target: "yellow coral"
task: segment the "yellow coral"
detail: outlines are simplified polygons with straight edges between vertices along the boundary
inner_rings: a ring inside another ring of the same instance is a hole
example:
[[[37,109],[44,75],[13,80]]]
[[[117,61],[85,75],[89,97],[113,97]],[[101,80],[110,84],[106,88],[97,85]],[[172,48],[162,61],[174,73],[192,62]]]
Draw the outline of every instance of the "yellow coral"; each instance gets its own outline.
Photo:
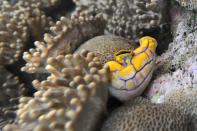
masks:
[[[122,97],[124,97],[130,98],[130,95],[127,96],[129,97],[122,95],[126,93],[126,92],[120,95],[120,93],[115,91],[120,91],[130,90],[128,91],[134,90],[138,90],[137,88],[140,88],[138,92],[140,95],[149,82],[152,75],[153,69],[155,62],[155,52],[157,45],[157,43],[155,39],[151,37],[147,36],[146,36],[144,37],[143,37],[139,40],[140,46],[136,49],[133,51],[125,50],[121,50],[114,55],[115,59],[115,61],[110,61],[105,64],[109,66],[111,72],[112,90],[111,88],[112,95],[114,95],[122,100]]]

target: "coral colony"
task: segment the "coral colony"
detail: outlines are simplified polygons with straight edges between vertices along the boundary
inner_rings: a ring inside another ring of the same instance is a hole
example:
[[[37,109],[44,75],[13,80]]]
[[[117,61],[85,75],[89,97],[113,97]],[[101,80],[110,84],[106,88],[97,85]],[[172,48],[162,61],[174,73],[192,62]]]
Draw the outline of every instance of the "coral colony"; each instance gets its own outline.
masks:
[[[195,0],[0,0],[0,90],[0,130],[7,131],[161,131],[197,131],[197,4]]]

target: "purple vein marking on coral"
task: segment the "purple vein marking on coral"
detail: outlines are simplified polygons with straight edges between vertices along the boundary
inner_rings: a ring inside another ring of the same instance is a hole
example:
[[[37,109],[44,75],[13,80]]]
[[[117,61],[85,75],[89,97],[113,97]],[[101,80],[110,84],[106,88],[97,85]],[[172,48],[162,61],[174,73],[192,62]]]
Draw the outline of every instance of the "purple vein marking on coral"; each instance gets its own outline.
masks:
[[[147,50],[149,46],[149,41],[148,44],[146,47],[147,48],[145,48],[140,52],[136,53],[135,56],[140,55],[142,53],[143,53]]]
[[[131,78],[124,80],[126,79],[119,78],[119,80],[121,80],[125,82],[126,84],[126,81],[131,80],[135,78],[137,73],[138,73],[142,70],[154,60],[155,54],[153,54],[152,59],[145,64],[140,70],[136,71],[136,72]],[[140,86],[144,81],[144,80],[146,80],[146,79],[152,71],[151,69],[149,72],[145,77],[145,79],[144,79],[143,80],[136,88]],[[119,90],[126,90],[128,89],[116,89]],[[131,90],[133,90],[132,88]],[[126,86],[125,85],[125,87],[126,87]],[[129,91],[130,90],[128,90],[128,91]]]
[[[141,86],[144,81],[146,80],[153,70],[152,68],[147,75],[146,75],[144,80],[143,78],[143,81],[137,86],[133,89],[127,90],[129,89],[115,89],[117,90],[121,90],[132,91],[136,89],[140,86]],[[125,84],[125,88],[126,86],[126,81],[128,81],[120,78],[119,80],[123,80]],[[130,79],[131,79],[131,78],[130,77]],[[129,80],[129,79],[128,78],[128,80]]]

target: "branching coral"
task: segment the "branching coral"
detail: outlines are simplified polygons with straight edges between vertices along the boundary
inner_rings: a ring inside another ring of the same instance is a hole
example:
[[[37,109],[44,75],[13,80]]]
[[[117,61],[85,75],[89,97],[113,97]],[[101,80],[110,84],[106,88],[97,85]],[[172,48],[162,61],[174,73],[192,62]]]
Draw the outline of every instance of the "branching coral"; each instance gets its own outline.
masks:
[[[61,2],[61,0],[29,0],[26,2],[25,2],[22,0],[9,0],[9,2],[13,5],[18,3],[19,2],[26,3],[27,5],[27,3],[31,5],[32,6],[33,5],[38,7],[39,9],[47,11],[45,10],[51,10],[49,9],[54,8],[58,6]]]
[[[40,11],[37,7],[32,5],[32,6],[27,2],[19,2],[13,5],[12,6],[9,2],[3,1],[0,10],[0,30],[1,28],[0,37],[0,41],[1,45],[0,46],[1,50],[0,55],[0,64],[11,64],[17,60],[20,54],[27,44],[29,36],[32,34],[36,39],[40,38],[41,34],[45,31],[46,27],[52,23],[51,19],[45,16],[44,12]]]
[[[190,126],[190,124],[191,120],[190,120],[189,116],[185,115],[183,111],[177,109],[170,105],[166,104],[161,105],[159,104],[154,104],[144,100],[137,100],[140,98],[138,98],[132,102],[131,101],[125,105],[124,105],[113,112],[112,113],[109,117],[104,124],[102,128],[102,131],[127,131],[125,130],[131,131],[133,130],[138,131],[142,131],[147,130],[156,131],[161,130],[170,131],[174,130],[175,131],[184,131],[193,129],[191,124]]]
[[[96,35],[102,34],[104,29],[103,25],[106,25],[102,22],[104,22],[102,18],[98,16],[94,17],[89,16],[87,17],[80,17],[68,19],[64,17],[62,17],[60,21],[57,21],[56,25],[52,27],[51,28],[51,33],[49,34],[45,34],[44,36],[44,40],[41,42],[35,42],[35,44],[36,48],[33,48],[28,51],[30,52],[25,52],[23,57],[27,62],[27,64],[21,70],[26,71],[30,73],[34,73],[37,72],[42,73],[46,72],[44,68],[45,67],[47,58],[60,55],[64,55],[69,53],[73,53],[76,48],[83,42],[88,39]]]
[[[8,123],[13,122],[13,121],[15,118],[15,114],[14,112],[17,108],[18,100],[20,96],[26,95],[27,91],[28,91],[27,88],[25,88],[24,84],[21,84],[20,80],[19,82],[19,78],[13,75],[9,72],[3,67],[0,67],[0,91],[1,89],[0,96],[0,118],[1,116],[0,124],[0,128]]]
[[[114,60],[113,55],[117,52],[122,49],[123,50],[133,50],[135,46],[134,42],[131,41],[121,37],[110,35],[105,35],[101,36],[98,36],[91,39],[82,44],[76,51],[77,52],[79,52],[84,49],[88,50],[95,53],[99,58],[101,60],[102,64],[105,64],[107,61]]]
[[[158,39],[160,43],[159,47],[160,53],[164,50],[167,49],[168,43],[167,43],[163,41],[167,39],[165,38],[170,38],[170,29],[168,23],[169,25],[170,20],[169,15],[168,8],[170,8],[170,3],[169,1],[161,0],[156,0],[152,1],[148,0],[111,0],[92,2],[89,1],[85,2],[82,0],[76,0],[76,4],[78,8],[76,9],[76,13],[89,14],[95,14],[99,13],[103,14],[104,18],[106,18],[107,24],[106,22],[107,25],[105,29],[105,33],[108,34],[108,33],[113,34],[127,38],[131,39],[137,42],[140,37],[147,35],[152,36]]]
[[[62,131],[66,130],[71,131],[71,130],[80,131],[91,131],[95,129],[102,116],[105,111],[106,104],[107,100],[107,87],[109,78],[108,77],[108,67],[103,67],[99,60],[93,53],[86,51],[82,51],[81,55],[77,54],[62,56],[58,56],[55,58],[49,58],[46,68],[51,74],[46,80],[41,82],[35,81],[33,83],[38,90],[34,95],[34,97],[25,98],[21,98],[18,113],[18,123],[14,125],[9,125],[3,129],[6,131],[17,130],[29,131],[34,130],[43,130],[48,131],[57,130]]]

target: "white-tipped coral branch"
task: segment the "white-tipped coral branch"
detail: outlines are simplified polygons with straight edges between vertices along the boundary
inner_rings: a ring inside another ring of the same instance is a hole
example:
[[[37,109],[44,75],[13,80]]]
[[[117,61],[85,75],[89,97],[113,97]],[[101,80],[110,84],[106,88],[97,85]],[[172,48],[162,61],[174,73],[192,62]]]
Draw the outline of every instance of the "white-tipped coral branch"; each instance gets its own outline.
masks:
[[[45,61],[50,57],[52,57],[60,55],[64,55],[69,53],[73,53],[78,46],[83,42],[88,39],[96,35],[104,34],[103,33],[104,29],[103,25],[105,25],[104,20],[100,17],[98,16],[94,17],[90,16],[86,16],[84,17],[80,16],[80,17],[68,19],[64,17],[61,18],[60,21],[57,21],[55,26],[51,27],[51,31],[52,33],[44,35],[44,40],[41,42],[35,42],[35,44],[36,48],[33,48],[28,51],[30,52],[25,52],[23,56],[23,58],[27,61],[26,65],[22,69],[22,71],[25,71],[31,73],[39,72],[40,73],[45,73],[46,71],[44,68],[47,62]]]
[[[51,74],[45,81],[40,82],[36,80],[33,83],[38,90],[34,95],[34,97],[28,97],[21,98],[18,113],[17,111],[18,120],[17,124],[12,125],[8,125],[3,129],[6,131],[10,131],[14,129],[18,131],[22,130],[25,131],[29,131],[33,130],[38,131],[50,131],[54,130],[65,131],[90,131],[94,130],[100,121],[99,117],[100,118],[104,115],[106,106],[107,98],[107,87],[109,83],[108,72],[109,74],[108,67],[103,67],[97,57],[93,53],[83,50],[81,54],[77,54],[62,56],[61,55],[54,58],[49,58],[46,68]]]
[[[3,1],[1,6],[0,9],[0,57],[0,64],[3,65],[7,64],[11,64],[16,61],[17,61],[20,54],[24,49],[26,46],[29,39],[29,36],[32,35],[35,39],[39,39],[43,33],[47,30],[47,27],[53,23],[51,19],[45,16],[44,12],[43,12],[36,6],[30,4],[30,3],[21,1],[16,3],[13,5],[6,1]]]

